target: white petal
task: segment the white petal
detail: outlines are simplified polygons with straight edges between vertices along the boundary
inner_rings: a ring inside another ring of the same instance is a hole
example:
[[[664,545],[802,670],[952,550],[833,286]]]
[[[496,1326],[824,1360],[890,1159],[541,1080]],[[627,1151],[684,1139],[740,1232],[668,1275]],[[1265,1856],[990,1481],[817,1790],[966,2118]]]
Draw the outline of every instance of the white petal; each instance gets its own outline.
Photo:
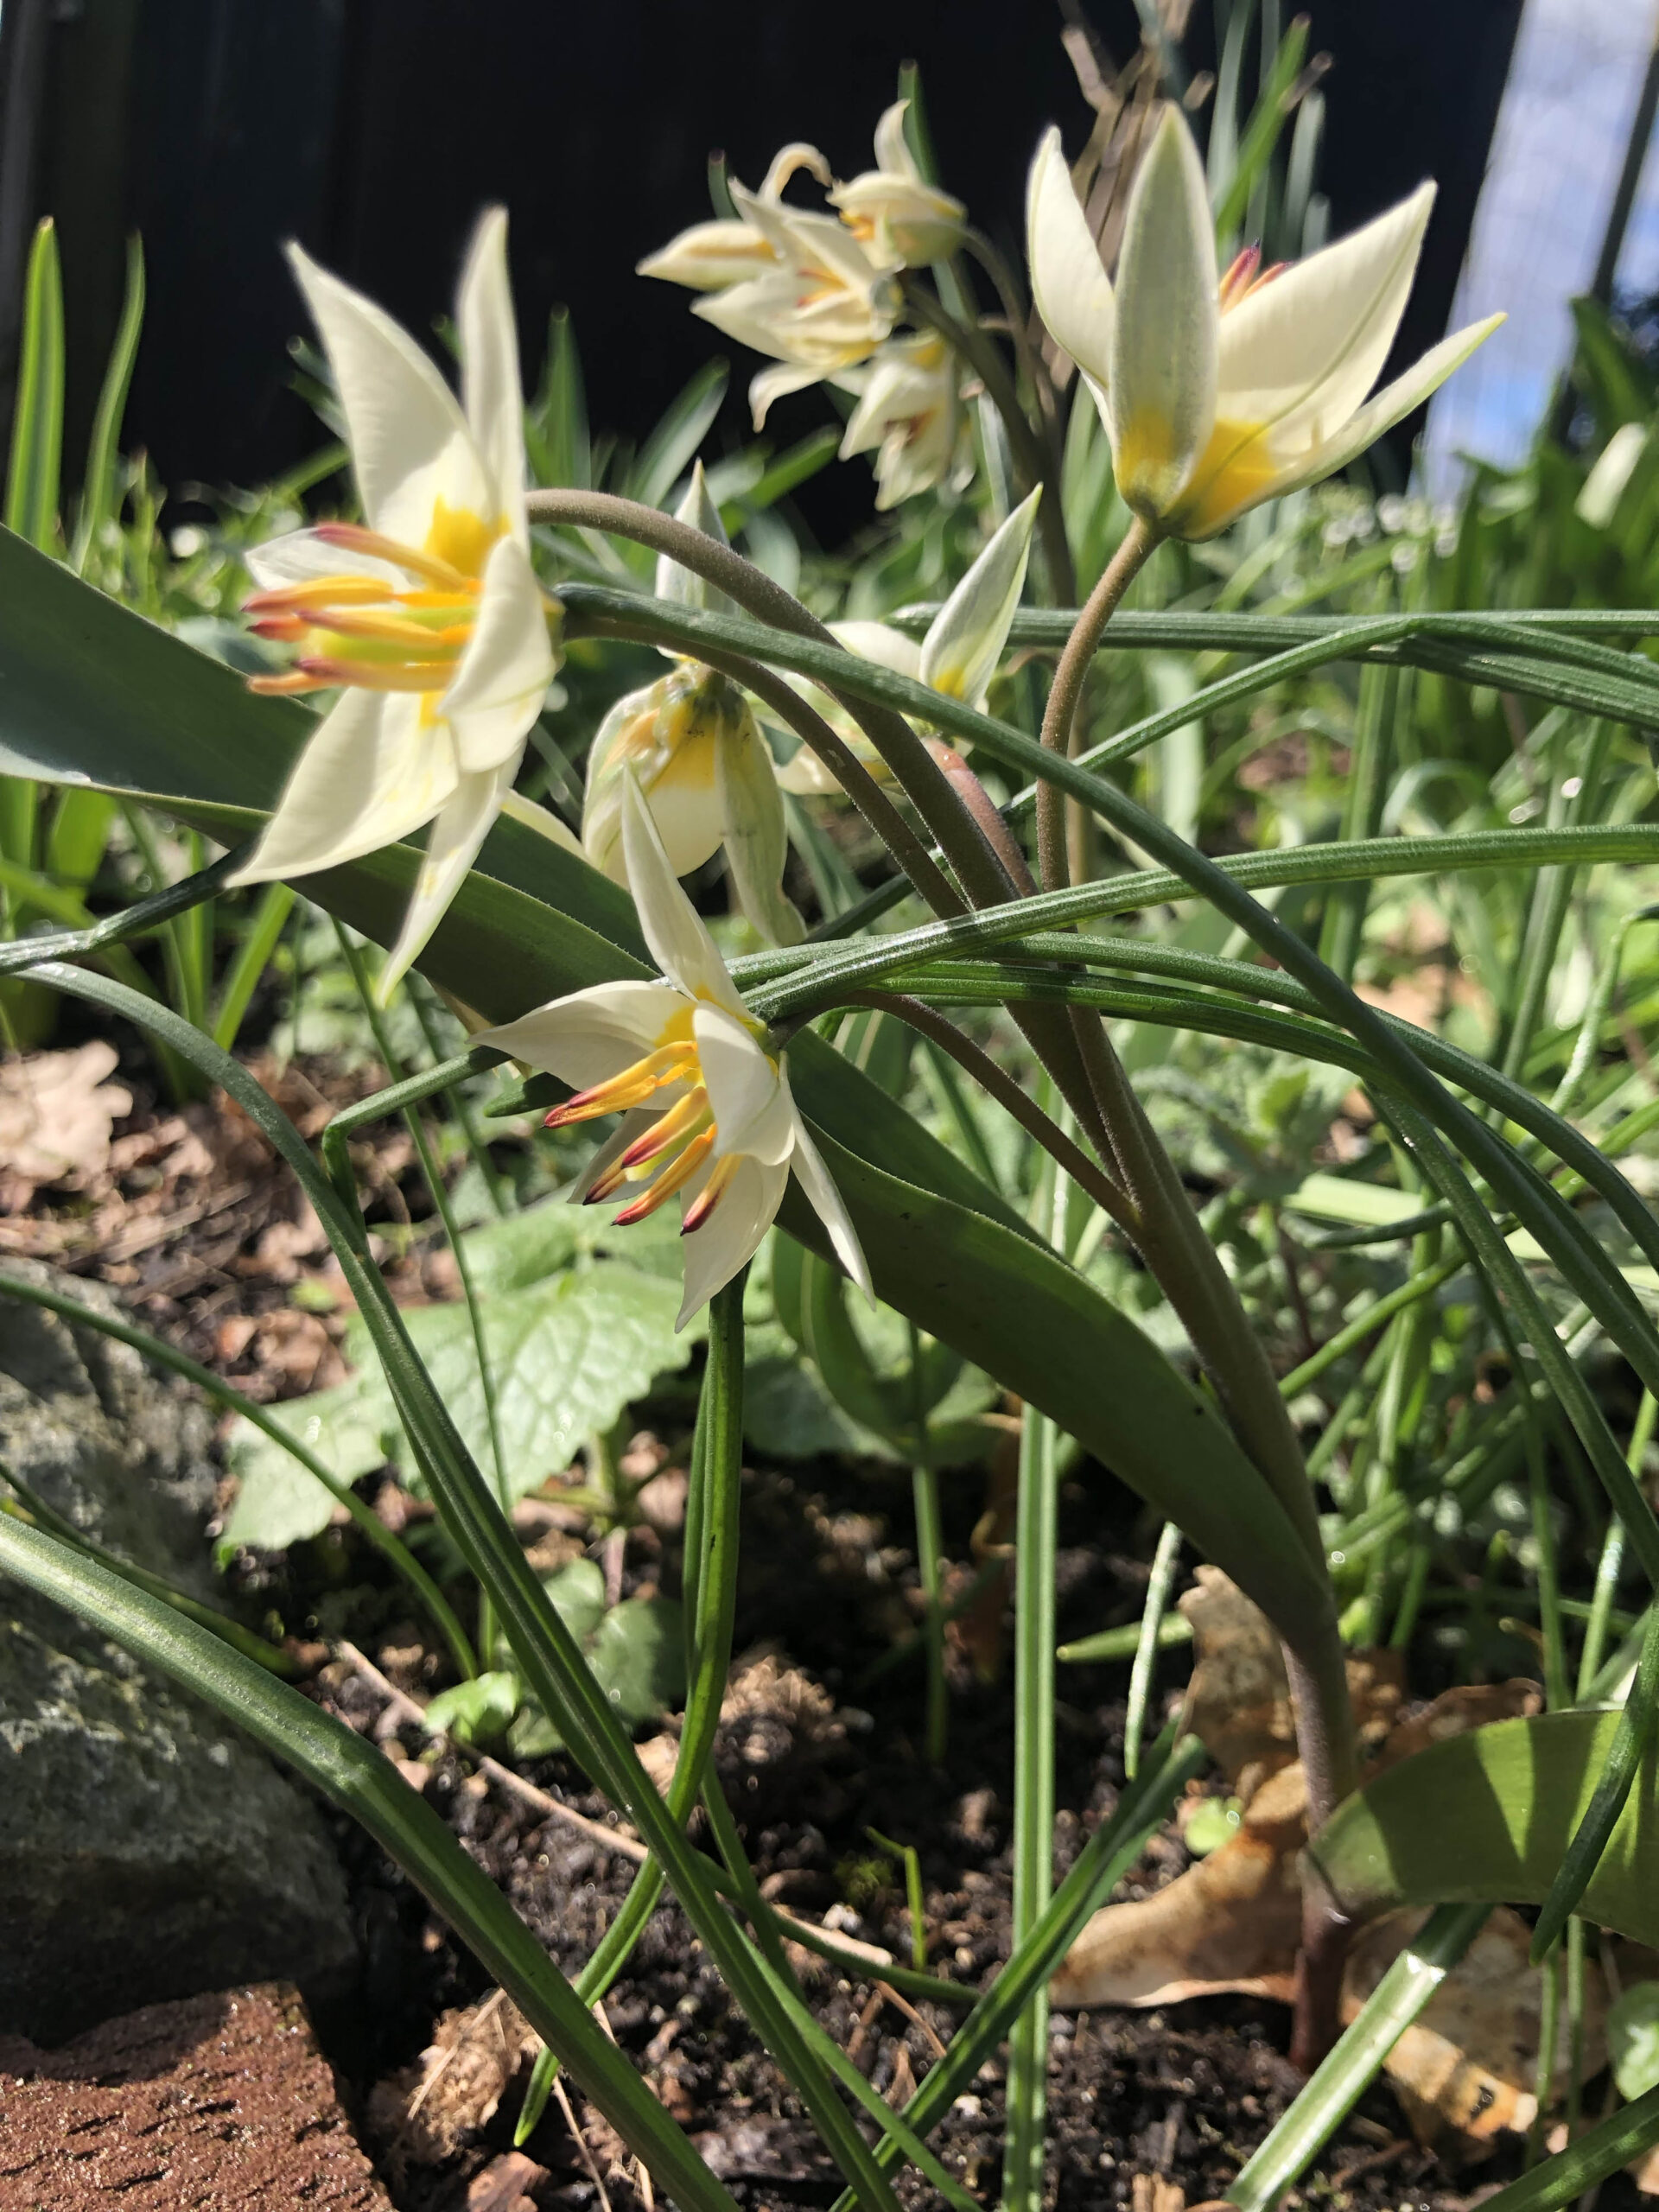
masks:
[[[659,983],[631,981],[600,984],[551,1001],[512,1022],[482,1031],[471,1042],[492,1047],[537,1071],[550,1073],[578,1090],[609,1079],[657,1047],[670,1025],[685,1014],[685,1001],[679,993]]]
[[[795,1146],[790,1164],[808,1200],[829,1231],[832,1247],[848,1275],[874,1303],[874,1295],[867,1261],[841,1195],[804,1122],[797,1113]]]
[[[524,547],[511,536],[498,539],[486,563],[479,615],[440,711],[453,730],[458,763],[464,774],[492,771],[519,750],[544,701],[556,669],[543,594]]]
[[[527,828],[572,855],[585,857],[581,841],[557,815],[510,787],[503,798],[501,810],[505,816]]]
[[[423,720],[423,696],[350,690],[344,692],[307,742],[255,852],[231,880],[233,885],[285,879],[344,863],[404,838],[434,817],[450,798],[458,782],[453,749],[445,728]]]
[[[716,946],[674,875],[659,835],[632,770],[624,768],[623,842],[627,879],[647,946],[661,973],[689,997],[723,1006],[741,1019],[745,1010]]]
[[[747,388],[753,429],[758,432],[763,428],[770,409],[776,400],[822,381],[821,373],[816,369],[794,366],[782,362],[757,372]]]
[[[866,660],[914,678],[921,678],[922,642],[884,623],[863,619],[850,619],[829,624],[832,634],[847,648]]]
[[[828,161],[819,149],[807,142],[789,142],[774,156],[762,181],[759,196],[765,202],[777,200],[793,175],[801,170],[807,170],[822,186],[829,186],[832,175]]]
[[[719,1007],[703,1005],[695,1009],[693,1025],[703,1077],[717,1131],[715,1154],[747,1154],[772,1166],[787,1160],[794,1141],[795,1115],[777,1063],[766,1053],[747,1025]]]
[[[730,598],[700,575],[664,555],[656,562],[654,590],[659,599],[699,610],[730,614],[737,610]],[[700,459],[695,463],[690,484],[675,518],[724,546],[730,544],[718,506],[709,492]]]
[[[1114,429],[1114,456],[1119,493],[1132,507],[1156,519],[1174,500],[1208,442],[1216,418],[1219,314],[1213,227],[1204,173],[1188,128],[1177,108],[1169,106],[1137,171],[1127,214],[1116,291],[1116,311],[1108,385]]]
[[[373,527],[404,543],[424,543],[436,499],[471,513],[486,514],[493,504],[486,474],[457,402],[429,359],[385,311],[316,264],[298,245],[289,245],[289,257],[321,337],[337,384],[365,515]]]
[[[763,233],[741,220],[724,219],[697,224],[679,233],[668,245],[636,264],[636,274],[676,283],[696,290],[718,290],[745,280],[774,263],[774,250]]]
[[[742,912],[767,943],[785,944],[799,943],[805,933],[802,918],[781,888],[787,853],[787,826],[772,753],[747,706],[734,722],[721,728],[715,748],[716,798],[733,888]]]
[[[1384,364],[1408,299],[1434,196],[1434,185],[1427,184],[1365,226],[1294,265],[1250,295],[1221,319],[1218,414],[1225,420],[1277,425],[1275,442],[1287,452],[1335,435],[1363,399]]]
[[[1042,321],[1054,340],[1100,386],[1109,379],[1115,305],[1113,289],[1071,181],[1058,127],[1051,126],[1041,139],[1027,187],[1027,244],[1033,294]]]
[[[1325,478],[1357,458],[1369,445],[1418,407],[1507,319],[1499,313],[1446,337],[1356,413],[1336,435],[1325,441],[1297,467],[1289,470],[1272,486],[1271,496],[1277,497]],[[1227,518],[1213,525],[1216,530],[1224,527]]]
[[[676,1328],[682,1328],[753,1255],[781,1205],[788,1182],[788,1166],[766,1165],[750,1156],[740,1158],[716,1205],[702,1226],[681,1238],[685,1262],[684,1295]],[[682,1204],[690,1205],[707,1175],[689,1185]]]
[[[475,231],[460,284],[457,302],[463,410],[475,443],[493,480],[497,511],[520,544],[529,545],[524,506],[524,400],[516,327],[506,262],[506,210],[496,207],[486,212]]]
[[[874,137],[876,169],[880,173],[919,181],[920,174],[904,131],[904,118],[911,102],[901,99],[885,110],[876,126]]]
[[[454,794],[432,823],[423,861],[400,932],[378,982],[375,996],[384,1007],[397,983],[422,952],[461,887],[488,831],[494,824],[519,763],[517,752],[496,770],[461,775]]]
[[[920,657],[921,680],[939,692],[978,709],[982,704],[1000,658],[1024,587],[1033,534],[1042,490],[1039,486],[1003,522],[940,610],[923,640]]]
[[[404,572],[391,563],[347,547],[326,542],[315,529],[290,532],[247,550],[242,558],[251,576],[263,589],[277,589],[323,578],[347,575],[368,576],[396,590],[406,589],[410,582]]]

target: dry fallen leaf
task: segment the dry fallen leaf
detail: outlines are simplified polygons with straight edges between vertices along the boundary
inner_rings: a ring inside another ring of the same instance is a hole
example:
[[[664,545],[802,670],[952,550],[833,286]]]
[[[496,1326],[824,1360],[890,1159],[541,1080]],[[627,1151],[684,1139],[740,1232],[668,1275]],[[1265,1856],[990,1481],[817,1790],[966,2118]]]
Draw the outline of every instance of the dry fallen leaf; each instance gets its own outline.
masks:
[[[1543,1977],[1529,1961],[1530,1929],[1516,1911],[1496,1908],[1457,1968],[1448,1974],[1414,2024],[1402,2035],[1384,2063],[1418,2141],[1427,2146],[1459,2137],[1465,2158],[1486,2155],[1500,2132],[1529,2128],[1538,2107],[1535,2095]],[[1419,1911],[1390,1914],[1361,1931],[1351,1953],[1344,1983],[1342,2016],[1350,2021],[1427,1916]],[[1582,2075],[1587,2079],[1605,2063],[1606,1993],[1602,1974],[1592,1968],[1586,1977]],[[1570,2075],[1573,2056],[1567,2021],[1561,2018],[1553,2058],[1552,2088],[1563,2094]]]
[[[73,1051],[24,1055],[0,1065],[0,1191],[9,1211],[26,1204],[35,1188],[63,1182],[84,1189],[105,1171],[109,1163],[112,1123],[132,1112],[132,1096],[123,1086],[105,1081],[117,1065],[117,1051],[105,1040],[92,1040]]]
[[[540,2040],[505,1992],[496,1990],[473,2005],[445,2012],[438,2021],[432,2043],[416,2064],[377,2083],[369,2096],[368,2116],[372,2131],[385,2142],[395,2173],[412,2164],[439,2164],[451,2157],[493,2116],[518,2067],[533,2055]]]
[[[1089,1921],[1051,1985],[1052,2001],[1063,2010],[1111,2004],[1141,2008],[1230,1992],[1291,2001],[1301,1918],[1298,1859],[1307,1834],[1302,1764],[1292,1758],[1256,1784],[1233,1837],[1151,1897],[1104,1908]],[[1482,2155],[1497,2131],[1529,2126],[1536,2107],[1534,2089],[1541,1978],[1528,1963],[1529,1930],[1515,1914],[1500,1910],[1386,2063],[1420,2141],[1456,2137],[1466,2155]],[[1254,1608],[1213,1570],[1199,1570],[1205,1580],[1193,1616],[1202,1667],[1211,1669],[1193,1704],[1247,1777],[1275,1755],[1274,1669],[1278,1649]],[[1537,1685],[1515,1681],[1451,1690],[1389,1730],[1372,1770],[1478,1726],[1538,1710]],[[1344,1986],[1344,2017],[1351,2019],[1422,1917],[1396,1913],[1357,1937]],[[1398,1704],[1399,1689],[1386,1669],[1368,1671],[1363,1656],[1351,1664],[1351,1689],[1372,1734]],[[1587,2010],[1590,2068],[1600,2063],[1606,1996],[1598,1974]],[[1240,1725],[1233,1726],[1217,1702],[1225,1681],[1252,1700]]]
[[[1236,1794],[1247,1804],[1262,1781],[1295,1759],[1294,1714],[1280,1641],[1263,1613],[1217,1568],[1202,1565],[1195,1570],[1195,1584],[1177,1603],[1192,1628],[1195,1658],[1186,1697],[1185,1726],[1202,1740]],[[1376,1650],[1350,1655],[1347,1664],[1350,1692],[1363,1749],[1374,1748],[1394,1724],[1404,1695],[1402,1654]]]
[[[1301,1910],[1297,1857],[1306,1835],[1305,1783],[1300,1762],[1269,1777],[1256,1790],[1233,1838],[1164,1888],[1146,1899],[1104,1908],[1088,1922],[1051,1984],[1051,2001],[1062,2011],[1101,2004],[1145,2007],[1224,1991],[1290,1999]]]

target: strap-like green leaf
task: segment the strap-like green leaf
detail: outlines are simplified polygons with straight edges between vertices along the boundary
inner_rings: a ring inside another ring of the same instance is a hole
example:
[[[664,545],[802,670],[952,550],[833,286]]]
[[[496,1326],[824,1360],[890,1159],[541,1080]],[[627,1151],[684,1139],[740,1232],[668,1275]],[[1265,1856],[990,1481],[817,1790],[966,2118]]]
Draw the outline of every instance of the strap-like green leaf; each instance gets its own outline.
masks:
[[[1502,1902],[1538,1905],[1546,1899],[1618,1738],[1622,1715],[1605,1711],[1561,1713],[1494,1724],[1436,1745],[1386,1770],[1342,1805],[1309,1846],[1309,1858],[1344,1912],[1361,1918],[1396,1905]],[[1606,1848],[1578,1903],[1583,1916],[1642,1942],[1659,1943],[1659,1774],[1649,1743]]]

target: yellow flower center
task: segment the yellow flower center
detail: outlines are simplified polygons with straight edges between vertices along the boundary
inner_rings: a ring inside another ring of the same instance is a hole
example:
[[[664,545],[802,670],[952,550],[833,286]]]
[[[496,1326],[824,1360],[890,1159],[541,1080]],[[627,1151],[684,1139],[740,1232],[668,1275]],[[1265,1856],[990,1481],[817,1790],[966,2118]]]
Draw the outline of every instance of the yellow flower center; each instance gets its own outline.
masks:
[[[429,717],[452,683],[475,625],[487,554],[507,526],[437,500],[424,547],[417,550],[355,524],[321,524],[314,534],[325,543],[378,559],[402,571],[409,582],[404,586],[359,572],[343,571],[255,594],[244,603],[255,634],[295,646],[296,664],[287,673],[250,679],[250,689],[262,693],[300,694],[341,685],[425,695]]]
[[[589,1187],[585,1203],[603,1203],[630,1184],[645,1182],[646,1189],[615,1217],[619,1226],[642,1221],[691,1180],[709,1160],[718,1138],[693,1030],[693,1006],[689,1002],[669,1019],[655,1047],[618,1075],[580,1091],[546,1116],[544,1126],[559,1128],[611,1114],[644,1108],[661,1091],[677,1087],[680,1091],[653,1122]],[[704,1186],[686,1211],[682,1233],[692,1233],[708,1220],[735,1169],[734,1157],[715,1160]]]

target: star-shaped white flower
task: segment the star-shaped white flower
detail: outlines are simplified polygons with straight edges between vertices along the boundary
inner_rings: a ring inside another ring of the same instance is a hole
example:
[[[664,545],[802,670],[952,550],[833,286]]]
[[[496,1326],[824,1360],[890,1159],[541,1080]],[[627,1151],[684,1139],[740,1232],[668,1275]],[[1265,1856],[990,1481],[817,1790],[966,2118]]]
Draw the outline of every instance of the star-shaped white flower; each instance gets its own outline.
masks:
[[[686,1284],[677,1325],[682,1326],[752,1258],[780,1207],[791,1173],[823,1223],[834,1250],[851,1278],[869,1293],[868,1268],[839,1193],[794,1103],[781,1054],[769,1046],[766,1029],[749,1014],[712,939],[679,887],[633,777],[624,772],[622,827],[627,875],[648,947],[664,981],[606,983],[572,994],[474,1039],[578,1087],[575,1096],[547,1117],[554,1127],[622,1112],[624,1122],[592,1161],[575,1195],[597,1203],[640,1184],[641,1192],[616,1218],[625,1224],[642,1218],[675,1194],[682,1200]]]
[[[1389,353],[1409,294],[1435,191],[1432,182],[1357,232],[1289,267],[1262,271],[1253,249],[1219,276],[1204,173],[1185,119],[1171,106],[1154,135],[1131,192],[1116,283],[1109,279],[1071,180],[1057,129],[1046,133],[1031,172],[1027,206],[1033,293],[1047,330],[1086,378],[1111,442],[1118,490],[1133,510],[1166,532],[1191,540],[1212,537],[1249,507],[1332,475],[1422,403],[1504,318],[1497,315],[1443,339],[1404,374],[1367,400]]]
[[[259,843],[233,883],[289,879],[345,863],[433,825],[403,929],[379,980],[383,997],[424,948],[511,792],[526,740],[557,666],[550,626],[558,615],[531,569],[525,512],[522,392],[505,257],[505,214],[497,208],[480,223],[461,282],[456,317],[463,368],[460,405],[429,359],[382,309],[290,246],[289,256],[334,373],[366,525],[322,524],[270,543],[248,556],[259,591],[248,603],[260,634],[294,645],[298,657],[290,674],[253,679],[254,690],[294,693],[337,688],[340,694],[308,742]]]

